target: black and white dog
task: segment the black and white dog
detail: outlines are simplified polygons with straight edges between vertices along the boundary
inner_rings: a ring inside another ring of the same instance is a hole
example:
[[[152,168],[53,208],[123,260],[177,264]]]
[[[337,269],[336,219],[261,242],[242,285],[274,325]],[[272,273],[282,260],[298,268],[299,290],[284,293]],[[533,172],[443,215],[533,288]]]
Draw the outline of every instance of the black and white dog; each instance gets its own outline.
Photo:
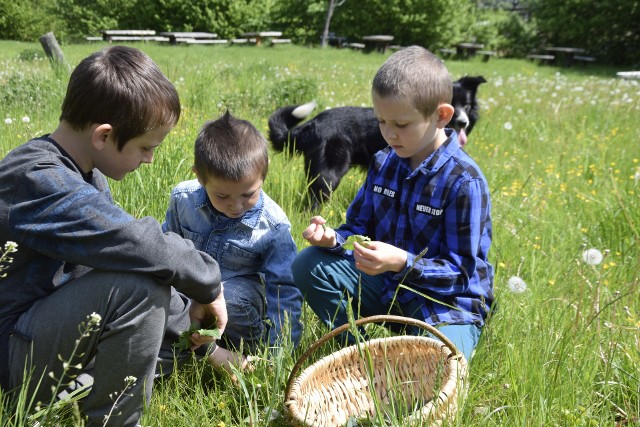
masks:
[[[306,169],[310,180],[309,189],[312,199],[313,207],[316,208],[329,197],[332,191],[336,189],[342,178],[353,165],[368,167],[375,153],[388,145],[379,131],[379,125],[372,108],[354,107],[339,107],[325,110],[300,126],[296,126],[307,117],[317,105],[314,101],[306,104],[282,107],[274,112],[268,120],[269,138],[275,150],[282,151],[287,147],[303,154]],[[454,82],[452,104],[454,108],[454,114],[448,126],[457,131],[460,145],[464,146],[470,133],[479,117],[479,110],[476,98],[478,86],[487,81],[481,76],[466,76]]]

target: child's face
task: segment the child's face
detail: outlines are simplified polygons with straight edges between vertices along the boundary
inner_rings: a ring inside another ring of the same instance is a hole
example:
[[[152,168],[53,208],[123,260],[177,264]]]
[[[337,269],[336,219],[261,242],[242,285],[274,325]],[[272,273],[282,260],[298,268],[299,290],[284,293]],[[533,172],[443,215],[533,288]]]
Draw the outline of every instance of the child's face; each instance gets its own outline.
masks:
[[[257,174],[238,181],[234,181],[226,180],[211,176],[207,177],[206,183],[199,179],[200,183],[203,185],[214,208],[229,218],[240,218],[249,210],[255,206],[259,199],[261,187],[263,183],[261,175]]]
[[[135,170],[143,163],[152,163],[155,149],[160,146],[172,127],[168,125],[163,127],[154,129],[130,140],[124,146],[122,151],[118,151],[116,142],[109,135],[106,142],[94,162],[95,167],[99,169],[105,175],[115,180],[121,180],[129,173]]]
[[[375,115],[378,119],[381,132],[386,141],[399,157],[411,159],[412,166],[416,167],[440,146],[444,141],[441,136],[442,132],[438,132],[439,127],[439,111],[426,118],[408,101],[391,97],[382,97],[374,92],[372,96]]]

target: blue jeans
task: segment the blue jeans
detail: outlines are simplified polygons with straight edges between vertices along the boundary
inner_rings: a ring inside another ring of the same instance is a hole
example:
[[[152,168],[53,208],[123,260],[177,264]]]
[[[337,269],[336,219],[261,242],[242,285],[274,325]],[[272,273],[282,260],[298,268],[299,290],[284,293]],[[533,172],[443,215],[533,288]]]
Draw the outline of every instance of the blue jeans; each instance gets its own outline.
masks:
[[[400,307],[382,303],[382,291],[383,279],[382,275],[370,276],[356,269],[354,261],[314,246],[301,250],[292,264],[292,269],[296,285],[301,291],[307,303],[327,327],[333,328],[348,322],[347,313],[348,298],[352,298],[352,307],[356,318],[385,314],[399,315],[425,321],[418,300],[412,300]],[[440,325],[436,327],[470,360],[481,334],[481,328],[473,324]],[[420,332],[418,327],[408,327],[409,333],[416,334]]]
[[[258,276],[249,275],[231,278],[223,282],[225,298],[228,316],[228,322],[219,345],[230,350],[238,351],[242,350],[243,354],[255,353],[260,344],[267,342],[268,332],[266,321],[266,302],[265,289]]]

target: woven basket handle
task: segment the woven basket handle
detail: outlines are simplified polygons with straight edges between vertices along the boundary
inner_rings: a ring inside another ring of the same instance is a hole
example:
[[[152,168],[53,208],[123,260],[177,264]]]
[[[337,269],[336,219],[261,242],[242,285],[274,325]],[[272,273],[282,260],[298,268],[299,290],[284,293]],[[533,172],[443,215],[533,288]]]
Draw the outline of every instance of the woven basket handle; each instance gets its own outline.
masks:
[[[412,318],[393,315],[377,315],[358,319],[354,322],[358,326],[371,323],[383,323],[387,322],[396,323],[400,323],[419,327],[425,329],[430,333],[435,336],[447,346],[451,351],[453,355],[460,355],[462,354],[448,338],[444,334],[434,327],[425,322]],[[302,355],[294,366],[288,378],[285,393],[285,399],[287,399],[293,382],[303,363],[316,349],[331,339],[349,329],[350,324],[346,323],[334,329],[326,334],[309,347]]]

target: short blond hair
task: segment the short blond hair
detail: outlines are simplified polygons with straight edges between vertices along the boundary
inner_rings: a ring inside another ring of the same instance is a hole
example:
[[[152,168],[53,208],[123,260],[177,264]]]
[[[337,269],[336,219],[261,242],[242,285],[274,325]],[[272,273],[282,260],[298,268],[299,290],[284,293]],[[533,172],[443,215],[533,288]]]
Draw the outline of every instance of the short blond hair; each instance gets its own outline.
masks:
[[[411,101],[413,106],[426,117],[432,115],[441,103],[450,103],[452,98],[452,82],[449,72],[443,62],[431,52],[423,47],[414,45],[402,49],[392,54],[378,70],[373,80],[372,91],[379,96]]]

